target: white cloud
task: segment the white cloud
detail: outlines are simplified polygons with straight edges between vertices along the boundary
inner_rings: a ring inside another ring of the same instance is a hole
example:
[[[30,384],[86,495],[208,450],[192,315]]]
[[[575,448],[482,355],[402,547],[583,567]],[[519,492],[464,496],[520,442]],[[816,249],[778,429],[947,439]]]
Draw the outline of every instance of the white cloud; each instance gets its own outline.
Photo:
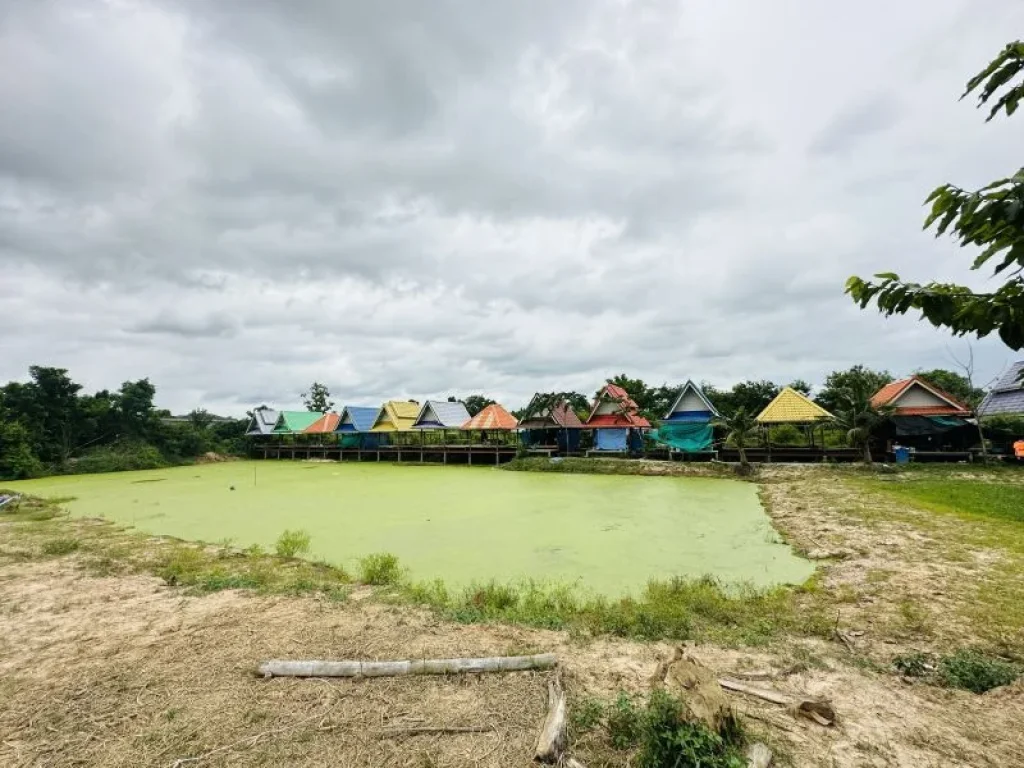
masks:
[[[326,380],[340,403],[485,391],[518,406],[536,389],[595,390],[605,376],[624,371],[661,383],[691,377],[726,384],[745,378],[822,380],[827,371],[860,362],[901,372],[948,363],[949,336],[909,317],[890,320],[857,309],[841,291],[847,275],[894,269],[912,279],[944,278],[984,285],[985,276],[968,273],[969,255],[920,231],[922,198],[939,182],[981,184],[1013,168],[1019,125],[992,122],[957,99],[966,81],[1024,21],[1024,8],[1011,0],[992,0],[982,15],[966,0],[892,6],[876,1],[843,7],[800,0],[775,3],[487,2],[396,2],[390,8],[346,2],[140,0],[136,2],[10,4],[0,15],[0,315],[3,319],[0,379],[23,377],[30,363],[61,365],[93,389],[149,375],[164,406],[238,413],[259,401],[290,405],[313,378]],[[975,345],[984,376],[1013,356],[996,340]]]

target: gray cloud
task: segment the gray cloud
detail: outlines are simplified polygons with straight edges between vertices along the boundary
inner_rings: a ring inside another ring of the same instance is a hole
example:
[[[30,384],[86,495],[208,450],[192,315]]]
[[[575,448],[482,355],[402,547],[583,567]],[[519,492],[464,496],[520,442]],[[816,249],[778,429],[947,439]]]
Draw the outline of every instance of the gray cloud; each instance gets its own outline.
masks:
[[[920,201],[931,187],[950,178],[981,183],[1002,173],[1018,142],[1012,125],[988,125],[957,99],[964,80],[1003,44],[1004,30],[1024,21],[1019,3],[996,0],[986,17],[966,13],[968,0],[937,0],[928,17],[875,0],[844,11],[798,1],[800,23],[763,4],[620,3],[613,0],[516,3],[396,0],[392,3],[162,0],[102,4],[8,2],[0,15],[0,314],[4,318],[0,378],[23,377],[29,364],[60,364],[94,388],[149,374],[167,407],[239,412],[259,401],[287,407],[313,378],[327,381],[339,402],[487,391],[516,407],[536,389],[594,390],[603,377],[626,370],[658,382],[694,377],[726,384],[744,377],[821,380],[830,369],[860,362],[900,371],[946,363],[948,336],[910,318],[888,320],[857,310],[841,293],[846,276],[894,268],[916,279],[978,280],[957,248],[920,234]],[[1003,365],[1008,351],[989,339],[976,354],[989,369]]]
[[[901,117],[901,110],[895,98],[889,94],[877,94],[844,110],[832,118],[811,144],[811,152],[826,154],[839,153],[850,149],[869,138],[885,132],[897,125]]]

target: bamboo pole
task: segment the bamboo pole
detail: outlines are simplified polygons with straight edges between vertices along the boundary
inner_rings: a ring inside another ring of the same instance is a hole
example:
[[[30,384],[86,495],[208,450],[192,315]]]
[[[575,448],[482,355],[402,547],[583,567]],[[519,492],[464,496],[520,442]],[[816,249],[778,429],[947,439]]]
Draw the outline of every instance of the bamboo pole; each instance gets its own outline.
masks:
[[[526,656],[384,661],[332,661],[314,660],[302,661],[272,660],[261,663],[257,672],[265,677],[380,677],[441,674],[499,672],[551,669],[558,663],[555,654],[538,654]]]

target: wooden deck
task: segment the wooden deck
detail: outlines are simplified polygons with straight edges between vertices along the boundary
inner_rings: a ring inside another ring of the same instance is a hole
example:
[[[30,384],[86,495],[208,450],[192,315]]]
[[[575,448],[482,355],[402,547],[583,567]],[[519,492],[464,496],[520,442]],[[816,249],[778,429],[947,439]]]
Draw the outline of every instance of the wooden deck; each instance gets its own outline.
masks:
[[[514,459],[518,450],[515,445],[431,445],[381,446],[377,448],[341,448],[336,445],[268,445],[254,447],[255,457],[264,459],[354,461],[483,465],[497,465]]]

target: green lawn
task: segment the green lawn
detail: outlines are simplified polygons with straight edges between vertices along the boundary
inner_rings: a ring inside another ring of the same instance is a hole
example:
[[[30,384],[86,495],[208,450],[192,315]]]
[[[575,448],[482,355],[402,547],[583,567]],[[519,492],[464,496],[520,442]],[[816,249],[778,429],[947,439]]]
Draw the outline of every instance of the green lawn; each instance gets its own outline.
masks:
[[[966,479],[928,479],[909,480],[897,483],[884,483],[884,490],[888,493],[934,511],[1007,520],[1024,524],[1024,485],[1016,483],[988,482]]]

